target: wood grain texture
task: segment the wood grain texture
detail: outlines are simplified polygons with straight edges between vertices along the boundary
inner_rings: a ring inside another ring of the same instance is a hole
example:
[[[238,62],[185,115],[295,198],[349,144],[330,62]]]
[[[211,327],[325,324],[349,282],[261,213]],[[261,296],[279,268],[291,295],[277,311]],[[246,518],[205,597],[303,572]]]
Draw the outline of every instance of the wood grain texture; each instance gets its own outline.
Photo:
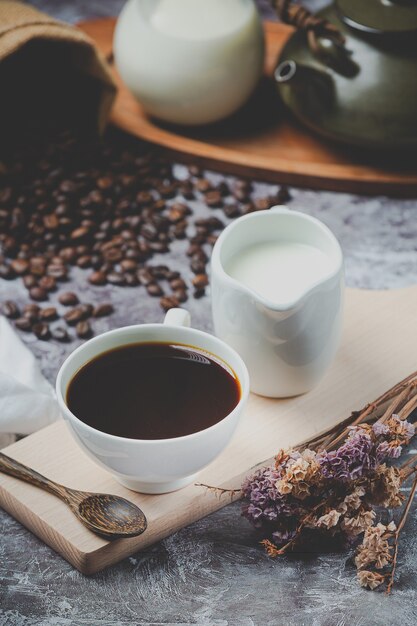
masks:
[[[119,496],[82,491],[69,488],[45,477],[31,468],[0,452],[0,471],[53,494],[62,500],[88,529],[108,539],[123,538],[137,536],[143,533],[147,525],[146,517],[138,507],[126,499]]]
[[[320,385],[308,394],[293,399],[274,400],[252,395],[246,412],[230,445],[211,465],[201,472],[198,480],[207,484],[231,488],[239,487],[244,476],[255,466],[273,457],[279,447],[294,445],[326,430],[369,401],[374,399],[395,383],[417,368],[417,286],[411,288],[384,292],[347,289],[345,324],[342,344],[334,365]],[[8,476],[0,475],[0,505],[62,555],[79,570],[87,574],[94,573],[153,543],[230,502],[230,497],[219,497],[201,487],[193,485],[174,493],[158,496],[137,494],[126,489],[84,455],[70,435],[64,423],[58,422],[6,448],[5,453],[50,478],[71,488],[118,494],[138,505],[148,518],[148,528],[140,537],[109,542],[91,533],[67,510],[66,505],[53,496]]]
[[[338,147],[315,136],[292,119],[279,103],[271,78],[280,50],[292,31],[291,26],[265,21],[266,50],[265,77],[251,101],[236,115],[224,122],[205,128],[183,128],[160,124],[149,118],[122,82],[113,66],[113,73],[119,90],[111,119],[115,125],[132,134],[168,149],[175,154],[180,154],[182,159],[233,174],[250,176],[260,179],[315,188],[360,193],[382,193],[396,195],[409,195],[417,192],[417,169],[409,159],[399,162],[398,156],[389,163],[385,157],[378,165],[375,161],[377,156],[366,156],[362,150],[353,151],[346,147]],[[113,18],[99,19],[78,24],[96,43],[107,58],[111,58],[113,33],[115,22]]]

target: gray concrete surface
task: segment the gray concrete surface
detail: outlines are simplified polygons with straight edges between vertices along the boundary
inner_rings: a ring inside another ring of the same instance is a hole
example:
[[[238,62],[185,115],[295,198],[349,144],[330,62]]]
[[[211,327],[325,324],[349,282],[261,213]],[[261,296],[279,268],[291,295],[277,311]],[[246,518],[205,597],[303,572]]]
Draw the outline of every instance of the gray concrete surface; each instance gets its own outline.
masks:
[[[416,594],[417,582],[416,508],[411,511],[401,544],[397,582],[391,597],[362,590],[356,583],[355,571],[346,554],[315,555],[313,545],[309,554],[297,554],[274,561],[265,556],[247,522],[240,517],[240,505],[236,503],[196,523],[154,546],[93,577],[85,578],[4,512],[0,510],[0,626],[61,626],[78,625],[111,626],[144,625],[269,626],[414,626],[417,622]],[[346,259],[347,285],[364,288],[395,288],[417,283],[417,201],[358,196],[293,189],[290,206],[316,216],[330,226],[340,240]],[[100,330],[138,321],[156,321],[163,318],[157,305],[149,298],[138,298],[136,291],[103,288],[101,298],[118,303],[119,312],[95,328]],[[35,0],[34,4],[63,19],[73,21],[90,16],[115,14],[123,3],[118,0],[60,0]],[[46,376],[52,381],[66,353],[74,347],[27,340],[40,360]],[[208,296],[190,303],[194,324],[207,330],[211,329]],[[0,298],[24,296],[16,282],[0,286]],[[77,288],[85,291],[87,299],[90,288],[81,273],[76,278]],[[173,253],[172,264],[182,264],[180,243]],[[257,193],[277,190],[274,186],[260,183],[256,188]],[[197,215],[205,210],[196,203],[194,208]],[[176,172],[181,177],[182,168],[178,164]]]

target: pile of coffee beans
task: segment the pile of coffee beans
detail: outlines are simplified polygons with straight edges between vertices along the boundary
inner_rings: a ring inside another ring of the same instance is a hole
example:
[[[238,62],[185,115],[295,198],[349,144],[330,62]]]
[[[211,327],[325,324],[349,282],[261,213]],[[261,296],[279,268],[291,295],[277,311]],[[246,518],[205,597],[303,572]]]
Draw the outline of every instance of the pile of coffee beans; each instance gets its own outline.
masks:
[[[80,303],[80,296],[64,289],[74,267],[81,269],[92,286],[99,287],[106,285],[141,289],[154,298],[158,298],[163,310],[181,305],[192,295],[196,298],[203,296],[209,281],[206,269],[210,251],[225,223],[212,209],[220,209],[227,220],[288,201],[287,188],[281,187],[276,197],[253,198],[251,182],[244,180],[215,184],[205,177],[200,167],[190,166],[186,178],[175,177],[171,166],[159,152],[125,135],[111,130],[103,140],[79,138],[66,130],[53,138],[29,141],[0,160],[0,280],[22,280],[30,302],[21,308],[10,300],[3,303],[2,311],[20,331],[32,332],[40,339],[70,340],[69,327],[74,327],[77,337],[88,338],[93,334],[91,320],[113,313],[112,304]],[[168,266],[151,262],[154,256],[168,253],[173,242],[184,240],[184,252],[193,276],[190,282]],[[192,202],[202,200],[207,208],[207,217],[193,219]],[[53,292],[58,292],[59,310],[47,302]]]

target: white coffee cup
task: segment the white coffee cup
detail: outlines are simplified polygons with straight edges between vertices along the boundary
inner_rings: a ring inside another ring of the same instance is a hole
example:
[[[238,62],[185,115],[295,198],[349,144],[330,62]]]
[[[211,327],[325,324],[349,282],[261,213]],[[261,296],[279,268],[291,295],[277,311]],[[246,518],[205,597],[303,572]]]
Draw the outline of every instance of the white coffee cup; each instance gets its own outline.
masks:
[[[285,397],[297,395],[311,390],[321,379],[334,358],[340,339],[342,319],[344,282],[343,255],[337,239],[323,223],[311,216],[282,207],[275,207],[267,211],[260,211],[240,218],[229,224],[219,237],[214,247],[211,261],[212,309],[215,332],[217,336],[230,345],[239,353],[248,367],[251,383],[251,390],[258,394],[271,397]],[[269,301],[228,274],[225,268],[232,257],[249,246],[261,243],[280,241],[309,244],[325,253],[331,266],[330,272],[313,283],[293,301],[280,303]]]
[[[199,471],[214,460],[231,439],[249,395],[249,379],[246,367],[239,355],[225,343],[212,335],[189,327],[190,323],[189,313],[183,309],[172,309],[166,315],[164,324],[145,324],[125,327],[107,332],[86,342],[79,347],[65,360],[57,376],[56,387],[57,398],[63,415],[75,439],[87,455],[111,473],[123,485],[135,491],[156,494],[174,491],[192,482]],[[156,440],[142,440],[125,438],[105,433],[86,424],[70,411],[66,403],[67,390],[72,378],[81,367],[102,353],[118,347],[141,342],[157,342],[182,344],[201,349],[216,356],[234,371],[240,384],[241,394],[239,402],[230,414],[209,428],[181,437]]]

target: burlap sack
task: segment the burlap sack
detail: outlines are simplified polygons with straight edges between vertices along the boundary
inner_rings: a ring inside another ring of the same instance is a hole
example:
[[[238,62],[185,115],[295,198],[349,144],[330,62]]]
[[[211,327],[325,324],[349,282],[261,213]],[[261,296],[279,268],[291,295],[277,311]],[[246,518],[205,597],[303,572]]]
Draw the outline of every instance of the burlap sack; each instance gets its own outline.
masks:
[[[30,6],[14,0],[0,0],[0,141],[14,133],[38,132],[52,124],[70,127],[75,125],[89,130],[101,132],[105,127],[115,95],[116,89],[105,61],[90,39],[79,29],[51,18]]]

